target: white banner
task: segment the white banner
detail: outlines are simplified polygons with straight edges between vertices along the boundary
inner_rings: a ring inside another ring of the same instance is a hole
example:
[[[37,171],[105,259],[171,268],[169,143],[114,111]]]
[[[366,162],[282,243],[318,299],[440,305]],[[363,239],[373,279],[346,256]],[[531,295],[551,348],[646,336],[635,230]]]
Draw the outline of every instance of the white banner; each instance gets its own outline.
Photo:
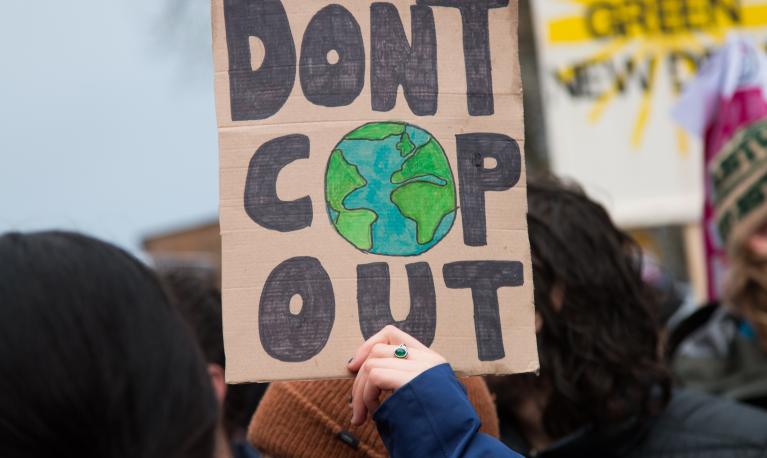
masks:
[[[700,220],[703,200],[703,162],[700,142],[682,131],[671,119],[671,110],[684,85],[691,80],[706,57],[724,42],[726,35],[733,30],[753,39],[763,50],[767,44],[767,0],[532,0],[551,162],[554,173],[578,180],[592,196],[603,202],[620,225],[632,227],[696,222]]]

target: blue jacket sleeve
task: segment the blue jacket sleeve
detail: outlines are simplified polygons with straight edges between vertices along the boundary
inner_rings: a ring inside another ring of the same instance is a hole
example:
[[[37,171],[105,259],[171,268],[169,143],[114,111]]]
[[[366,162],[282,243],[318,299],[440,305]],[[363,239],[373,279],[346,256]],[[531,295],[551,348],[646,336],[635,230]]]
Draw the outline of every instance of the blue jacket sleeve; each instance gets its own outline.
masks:
[[[381,437],[392,458],[416,457],[421,458],[442,457],[446,458],[507,457],[521,457],[496,439],[479,432],[480,424],[479,417],[468,399],[465,389],[455,376],[449,364],[443,364],[426,371],[399,389],[379,407],[374,416]]]

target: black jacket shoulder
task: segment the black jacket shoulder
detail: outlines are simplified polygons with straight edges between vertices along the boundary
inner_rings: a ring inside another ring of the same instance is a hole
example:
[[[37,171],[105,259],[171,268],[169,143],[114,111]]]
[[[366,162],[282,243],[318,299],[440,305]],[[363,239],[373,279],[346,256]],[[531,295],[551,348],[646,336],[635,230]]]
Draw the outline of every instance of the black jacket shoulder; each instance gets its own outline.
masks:
[[[767,412],[738,403],[684,390],[674,391],[671,401],[664,412],[656,420],[638,456],[701,457],[767,457]]]
[[[529,455],[541,458],[575,458],[588,457],[611,458],[767,458],[767,412],[738,403],[686,390],[675,390],[668,405],[657,417],[639,423],[630,421],[600,429],[587,426],[566,437],[559,440],[548,448],[533,454],[513,424],[501,421],[502,438],[511,448]]]

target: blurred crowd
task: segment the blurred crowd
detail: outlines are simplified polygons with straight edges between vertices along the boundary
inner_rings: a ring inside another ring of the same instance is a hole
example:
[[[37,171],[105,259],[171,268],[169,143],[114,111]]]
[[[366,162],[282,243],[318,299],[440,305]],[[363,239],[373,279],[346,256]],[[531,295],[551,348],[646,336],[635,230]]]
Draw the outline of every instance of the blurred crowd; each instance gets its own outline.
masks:
[[[667,325],[682,299],[671,285],[643,279],[643,254],[631,238],[613,224],[606,211],[573,184],[547,177],[529,181],[529,227],[535,288],[536,325],[541,367],[539,374],[456,379],[445,359],[395,328],[387,327],[358,349],[350,348],[350,379],[227,386],[220,299],[214,279],[181,271],[159,275],[118,247],[79,234],[58,232],[4,234],[0,239],[0,454],[6,458],[59,456],[164,458],[402,456],[629,456],[703,456],[748,457],[767,456],[767,272],[767,219],[761,211],[735,222],[734,239],[727,241],[733,266],[723,301],[704,305]],[[390,346],[406,342],[411,356],[401,359],[389,354]],[[753,134],[767,145],[767,124],[762,123]]]

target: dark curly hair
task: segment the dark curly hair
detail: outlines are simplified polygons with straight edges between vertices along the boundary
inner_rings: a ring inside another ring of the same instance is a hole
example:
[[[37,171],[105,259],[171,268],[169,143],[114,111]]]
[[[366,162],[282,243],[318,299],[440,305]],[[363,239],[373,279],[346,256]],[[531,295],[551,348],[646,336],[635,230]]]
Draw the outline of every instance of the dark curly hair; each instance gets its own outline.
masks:
[[[641,256],[639,248],[629,235],[615,227],[604,208],[591,200],[578,188],[549,177],[528,183],[528,223],[532,255],[536,309],[542,320],[538,338],[541,367],[540,376],[531,375],[497,378],[491,382],[497,394],[500,410],[508,409],[532,388],[546,399],[543,409],[543,426],[549,437],[560,438],[587,424],[598,428],[621,420],[646,418],[662,410],[670,396],[670,378],[661,356],[655,303],[648,288],[641,279]]]

